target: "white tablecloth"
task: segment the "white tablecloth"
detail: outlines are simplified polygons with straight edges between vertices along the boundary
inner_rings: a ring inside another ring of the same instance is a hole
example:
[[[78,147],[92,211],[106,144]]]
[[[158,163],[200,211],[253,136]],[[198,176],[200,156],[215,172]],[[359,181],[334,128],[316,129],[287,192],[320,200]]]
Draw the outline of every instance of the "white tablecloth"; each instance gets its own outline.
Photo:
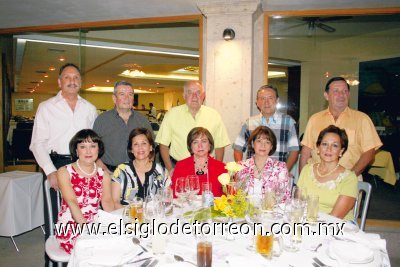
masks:
[[[275,257],[271,260],[267,260],[254,252],[247,249],[250,241],[250,237],[240,236],[236,236],[234,240],[228,240],[222,237],[214,237],[212,242],[213,244],[213,261],[212,266],[223,267],[265,266],[288,267],[294,267],[313,266],[314,258],[316,257],[328,266],[365,267],[382,266],[386,267],[390,266],[389,260],[386,249],[386,242],[377,235],[371,234],[367,234],[361,231],[355,232],[353,228],[348,228],[341,237],[351,241],[339,241],[342,242],[354,242],[368,246],[372,249],[374,255],[373,260],[364,264],[343,264],[327,255],[330,243],[338,241],[329,236],[324,235],[318,236],[303,236],[303,241],[300,247],[300,251],[294,252],[283,251],[280,257]],[[149,252],[145,253],[140,256],[135,256],[140,249],[132,249],[129,261],[150,257],[158,260],[157,266],[194,266],[188,263],[180,263],[175,261],[173,255],[176,254],[191,262],[196,263],[196,239],[192,236],[179,236],[171,235],[167,237],[167,241],[165,254],[157,255],[151,255],[151,237],[146,239],[141,240],[142,245],[148,248]],[[79,265],[84,262],[87,263],[88,255],[96,260],[96,251],[101,249],[102,253],[101,257],[108,259],[114,259],[114,265],[133,266],[140,266],[143,262],[122,265],[124,264],[116,258],[123,259],[122,255],[118,258],[116,253],[105,254],[101,247],[102,241],[112,237],[96,236],[98,237],[81,236],[78,240],[74,251],[70,258],[69,267],[80,266],[93,266],[91,265]],[[324,214],[320,214],[319,219],[324,221],[333,223],[342,221],[334,217]],[[122,238],[117,236],[107,241],[109,246],[113,246],[114,250],[118,248],[117,239]],[[116,221],[115,217],[111,215],[102,215],[106,222]],[[310,251],[320,243],[324,244],[316,252]],[[85,244],[85,250],[80,249],[79,241]],[[130,242],[132,237],[126,236],[125,238]],[[122,214],[118,211],[113,214]],[[82,257],[84,253],[86,256]]]
[[[35,172],[15,171],[4,173],[0,173],[0,236],[15,236],[35,228],[44,224],[43,203],[43,192],[42,187],[43,177],[42,173]]]

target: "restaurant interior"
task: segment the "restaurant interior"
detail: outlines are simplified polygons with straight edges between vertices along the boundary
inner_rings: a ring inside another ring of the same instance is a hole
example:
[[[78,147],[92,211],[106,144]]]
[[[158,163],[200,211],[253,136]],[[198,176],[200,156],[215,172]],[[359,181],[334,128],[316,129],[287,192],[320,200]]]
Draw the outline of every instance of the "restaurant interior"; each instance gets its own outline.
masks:
[[[95,105],[99,113],[114,108],[111,97],[114,82],[125,79],[134,85],[135,95],[134,109],[145,115],[149,114],[149,104],[153,103],[157,110],[157,119],[150,119],[156,131],[165,113],[173,107],[184,103],[183,84],[191,80],[203,80],[206,86],[206,103],[220,111],[233,141],[239,131],[237,119],[223,112],[224,104],[218,108],[218,101],[214,99],[217,82],[211,80],[207,64],[209,58],[206,22],[208,18],[200,15],[185,15],[176,17],[160,18],[147,18],[143,20],[127,20],[123,23],[103,22],[95,25],[90,23],[53,25],[49,28],[33,27],[10,29],[0,29],[0,45],[3,49],[2,66],[2,142],[3,152],[0,158],[1,171],[20,170],[40,171],[29,148],[34,117],[39,104],[58,93],[57,79],[59,67],[68,61],[80,66],[82,74],[82,85],[80,95]],[[261,83],[270,83],[279,89],[279,110],[290,115],[296,120],[299,137],[303,133],[309,116],[325,108],[326,104],[322,92],[326,80],[334,76],[342,76],[349,82],[351,94],[350,107],[367,113],[372,120],[383,143],[382,152],[364,173],[366,180],[373,185],[373,193],[367,223],[370,227],[382,226],[382,221],[392,221],[388,227],[400,227],[398,211],[400,207],[399,191],[400,153],[400,108],[398,104],[400,94],[400,7],[355,9],[265,10],[259,14],[254,27],[261,27],[262,36],[253,36],[252,43],[262,42],[254,47],[253,56],[262,49],[262,58],[251,61],[239,60],[250,65],[246,69],[255,71],[250,87],[235,87],[232,92],[239,94],[247,91],[249,107],[236,107],[247,111],[240,118],[257,113],[254,103],[254,94]],[[236,30],[236,38],[230,41],[218,40],[221,46],[243,41],[240,36],[242,32]],[[233,159],[229,147],[225,153],[225,162]],[[223,66],[214,63],[213,68],[229,68],[229,61]],[[230,89],[224,88],[220,94],[226,93]],[[208,89],[207,83],[214,85]],[[236,57],[233,53],[227,57]]]

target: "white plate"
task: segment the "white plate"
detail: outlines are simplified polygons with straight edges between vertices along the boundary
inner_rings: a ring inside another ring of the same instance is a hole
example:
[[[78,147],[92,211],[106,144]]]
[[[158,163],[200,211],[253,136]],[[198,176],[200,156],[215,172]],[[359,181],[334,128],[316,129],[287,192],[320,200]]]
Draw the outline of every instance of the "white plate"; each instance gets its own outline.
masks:
[[[374,259],[374,254],[373,250],[362,244],[357,243],[344,241],[335,240],[330,242],[327,252],[328,256],[333,259],[337,259],[339,257],[344,262],[355,264],[363,264],[372,262]]]

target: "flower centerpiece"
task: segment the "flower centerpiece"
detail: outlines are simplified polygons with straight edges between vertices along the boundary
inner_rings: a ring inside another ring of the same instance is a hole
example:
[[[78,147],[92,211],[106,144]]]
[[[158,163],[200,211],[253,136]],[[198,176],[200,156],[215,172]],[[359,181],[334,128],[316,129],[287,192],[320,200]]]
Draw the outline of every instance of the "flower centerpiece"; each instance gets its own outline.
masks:
[[[238,218],[244,218],[246,210],[248,203],[246,199],[246,194],[242,190],[238,190],[235,195],[222,195],[221,197],[214,200],[214,207],[212,211],[212,217],[217,217]]]
[[[223,188],[223,191],[226,195],[227,191],[227,185],[228,185],[235,181],[234,177],[236,173],[242,169],[242,166],[239,164],[235,162],[229,162],[225,165],[225,169],[229,172],[228,173],[224,173],[218,176],[218,181],[222,184]]]

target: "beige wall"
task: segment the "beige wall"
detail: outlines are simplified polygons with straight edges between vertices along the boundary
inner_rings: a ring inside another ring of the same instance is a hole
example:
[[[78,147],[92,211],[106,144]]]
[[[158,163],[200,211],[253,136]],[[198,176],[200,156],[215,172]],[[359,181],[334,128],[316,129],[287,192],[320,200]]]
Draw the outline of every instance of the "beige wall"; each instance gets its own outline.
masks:
[[[37,108],[40,103],[54,96],[53,94],[25,93],[12,93],[12,116],[18,115],[26,117],[33,117],[36,113]],[[184,101],[182,91],[176,91],[174,92],[151,94],[139,94],[138,100],[139,102],[139,108],[143,104],[148,108],[149,103],[152,102],[158,110],[163,109],[169,109],[177,104],[178,98],[181,105]],[[93,104],[98,109],[108,110],[113,108],[114,104],[112,100],[112,93],[90,93],[82,92],[81,96]],[[34,111],[16,111],[14,103],[15,103],[15,99],[29,99],[31,98],[33,99]]]

